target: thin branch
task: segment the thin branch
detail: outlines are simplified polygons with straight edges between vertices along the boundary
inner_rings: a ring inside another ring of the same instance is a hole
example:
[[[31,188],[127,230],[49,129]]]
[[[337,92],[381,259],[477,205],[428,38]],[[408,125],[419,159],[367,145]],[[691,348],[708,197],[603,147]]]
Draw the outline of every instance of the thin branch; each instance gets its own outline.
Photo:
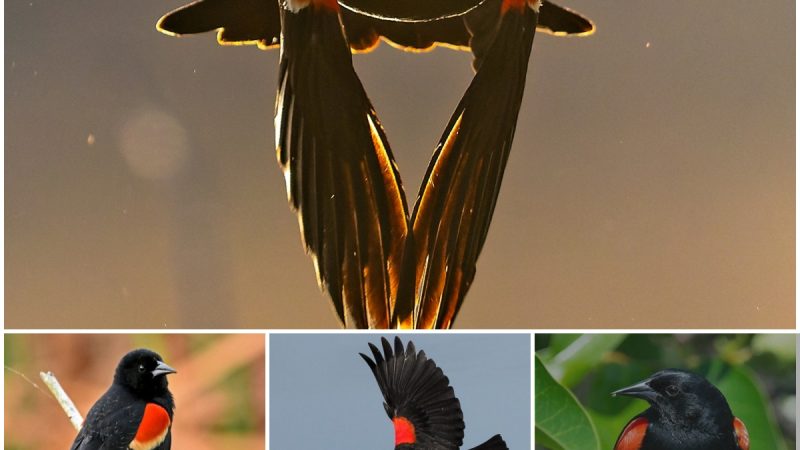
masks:
[[[64,411],[75,429],[79,431],[83,422],[83,418],[73,402],[62,387],[55,376],[52,372],[39,372],[40,377]]]

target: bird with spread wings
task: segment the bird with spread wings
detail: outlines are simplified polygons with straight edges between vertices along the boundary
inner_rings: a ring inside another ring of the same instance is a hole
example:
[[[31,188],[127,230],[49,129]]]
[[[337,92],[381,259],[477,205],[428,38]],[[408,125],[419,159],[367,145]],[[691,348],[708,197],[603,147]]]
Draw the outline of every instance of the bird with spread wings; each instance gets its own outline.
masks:
[[[475,276],[477,260],[487,235],[516,127],[535,30],[539,29],[555,35],[587,35],[595,31],[592,23],[576,13],[544,0],[403,0],[198,0],[160,18],[158,30],[176,36],[216,30],[219,44],[255,44],[264,49],[280,47],[280,72],[275,114],[277,156],[285,176],[290,206],[297,212],[303,242],[314,261],[319,284],[330,295],[338,317],[346,328],[450,328]],[[424,51],[441,46],[473,52],[474,77],[436,145],[414,207],[410,211],[397,167],[382,125],[354,69],[351,54],[373,49],[382,41],[407,51]]]

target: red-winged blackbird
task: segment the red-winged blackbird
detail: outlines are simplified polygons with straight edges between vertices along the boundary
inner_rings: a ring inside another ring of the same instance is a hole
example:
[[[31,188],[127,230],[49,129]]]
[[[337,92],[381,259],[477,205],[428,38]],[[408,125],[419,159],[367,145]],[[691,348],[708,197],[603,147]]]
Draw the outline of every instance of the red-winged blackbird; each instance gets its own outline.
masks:
[[[413,342],[409,341],[405,350],[399,337],[395,337],[394,350],[385,338],[381,338],[383,353],[373,344],[369,344],[374,360],[364,354],[360,354],[372,370],[384,398],[384,409],[395,426],[395,449],[442,450],[455,450],[462,446],[465,426],[459,401],[456,397],[448,379],[439,367],[421,351],[417,353]],[[509,450],[499,433],[472,450]]]
[[[633,418],[622,431],[615,445],[614,450],[749,450],[749,436],[744,423],[733,415],[725,398],[719,390],[704,378],[696,374],[680,370],[668,369],[656,373],[649,378],[637,384],[617,391],[611,394],[630,396],[646,400],[651,405],[647,410]]]
[[[304,242],[315,263],[319,285],[330,294],[339,319],[348,328],[450,328],[475,275],[477,259],[487,236],[513,137],[526,79],[527,67],[537,23],[555,34],[590,34],[593,24],[573,12],[539,0],[497,0],[373,2],[355,0],[297,0],[240,0],[236,3],[202,0],[170,13],[159,21],[159,29],[175,35],[219,29],[220,43],[258,42],[263,48],[281,44],[280,78],[275,118],[277,155],[284,171],[290,204],[297,213]],[[414,210],[409,212],[402,184],[383,128],[353,68],[350,51],[369,50],[382,38],[403,48],[426,49],[438,44],[473,50],[476,75],[449,122],[429,164]],[[428,20],[421,22],[406,22],[398,19]]]
[[[139,349],[130,352],[123,357],[117,366],[111,386],[91,408],[70,450],[169,450],[171,446],[171,428],[175,406],[172,395],[168,389],[167,374],[176,373],[174,369],[164,363],[159,355],[147,349]]]

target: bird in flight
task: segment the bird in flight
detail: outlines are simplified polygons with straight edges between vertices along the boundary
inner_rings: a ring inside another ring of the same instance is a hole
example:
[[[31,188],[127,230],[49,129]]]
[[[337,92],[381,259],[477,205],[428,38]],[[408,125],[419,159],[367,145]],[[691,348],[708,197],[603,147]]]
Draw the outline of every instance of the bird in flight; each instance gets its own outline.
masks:
[[[405,349],[399,337],[395,337],[393,349],[386,338],[381,338],[383,353],[373,344],[369,344],[372,358],[360,352],[360,354],[372,371],[384,399],[384,409],[394,426],[395,436],[395,449],[414,450],[457,450],[463,443],[465,425],[460,403],[442,370],[421,351],[417,352],[413,342],[409,341]],[[472,450],[508,450],[507,445],[498,433]]]
[[[346,0],[235,0],[200,0],[171,12],[158,20],[158,29],[174,36],[217,30],[217,40],[223,44],[257,44],[264,49],[280,46],[280,72],[275,115],[277,157],[284,173],[290,205],[297,213],[303,241],[313,259],[319,284],[329,294],[341,323],[348,328],[450,328],[474,279],[477,259],[487,235],[512,142],[524,88],[533,38],[537,28],[558,35],[586,35],[595,30],[592,23],[576,13],[545,0],[454,0],[450,2]],[[373,49],[382,40],[405,50],[420,51],[440,46],[471,50],[475,75],[447,125],[434,151],[413,209],[409,209],[399,173],[386,134],[352,64],[352,53]]]
[[[722,393],[713,385],[700,375],[680,370],[668,369],[656,373],[644,381],[617,391],[611,394],[638,398],[648,401],[650,407],[629,421],[617,440],[613,450],[749,450],[749,435],[744,423],[732,413],[731,409]]]
[[[171,429],[175,406],[172,394],[169,390],[166,375],[176,373],[174,369],[163,362],[162,358],[155,352],[145,349],[138,349],[130,352],[123,357],[118,364],[110,387],[91,408],[79,432],[72,445],[70,450],[169,450],[171,446]]]

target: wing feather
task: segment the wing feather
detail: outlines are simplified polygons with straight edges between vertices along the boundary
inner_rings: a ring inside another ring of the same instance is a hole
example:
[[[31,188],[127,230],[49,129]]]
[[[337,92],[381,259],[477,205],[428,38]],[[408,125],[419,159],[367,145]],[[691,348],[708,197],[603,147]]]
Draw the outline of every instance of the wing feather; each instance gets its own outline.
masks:
[[[398,288],[398,281],[408,223],[407,209],[398,172],[382,128],[355,72],[338,16],[333,12],[317,8],[304,8],[296,13],[282,11],[283,40],[278,98],[276,105],[276,132],[278,159],[284,170],[290,204],[297,212],[305,246],[314,258],[319,283],[330,295],[337,313],[347,328],[388,328]]]
[[[492,37],[484,37],[489,43],[480,68],[452,117],[434,153],[414,210],[412,221],[416,258],[417,328],[450,328],[474,277],[477,260],[487,235],[512,142],[524,88],[529,57],[536,25],[536,12],[526,7],[522,13],[510,11],[498,20]]]

